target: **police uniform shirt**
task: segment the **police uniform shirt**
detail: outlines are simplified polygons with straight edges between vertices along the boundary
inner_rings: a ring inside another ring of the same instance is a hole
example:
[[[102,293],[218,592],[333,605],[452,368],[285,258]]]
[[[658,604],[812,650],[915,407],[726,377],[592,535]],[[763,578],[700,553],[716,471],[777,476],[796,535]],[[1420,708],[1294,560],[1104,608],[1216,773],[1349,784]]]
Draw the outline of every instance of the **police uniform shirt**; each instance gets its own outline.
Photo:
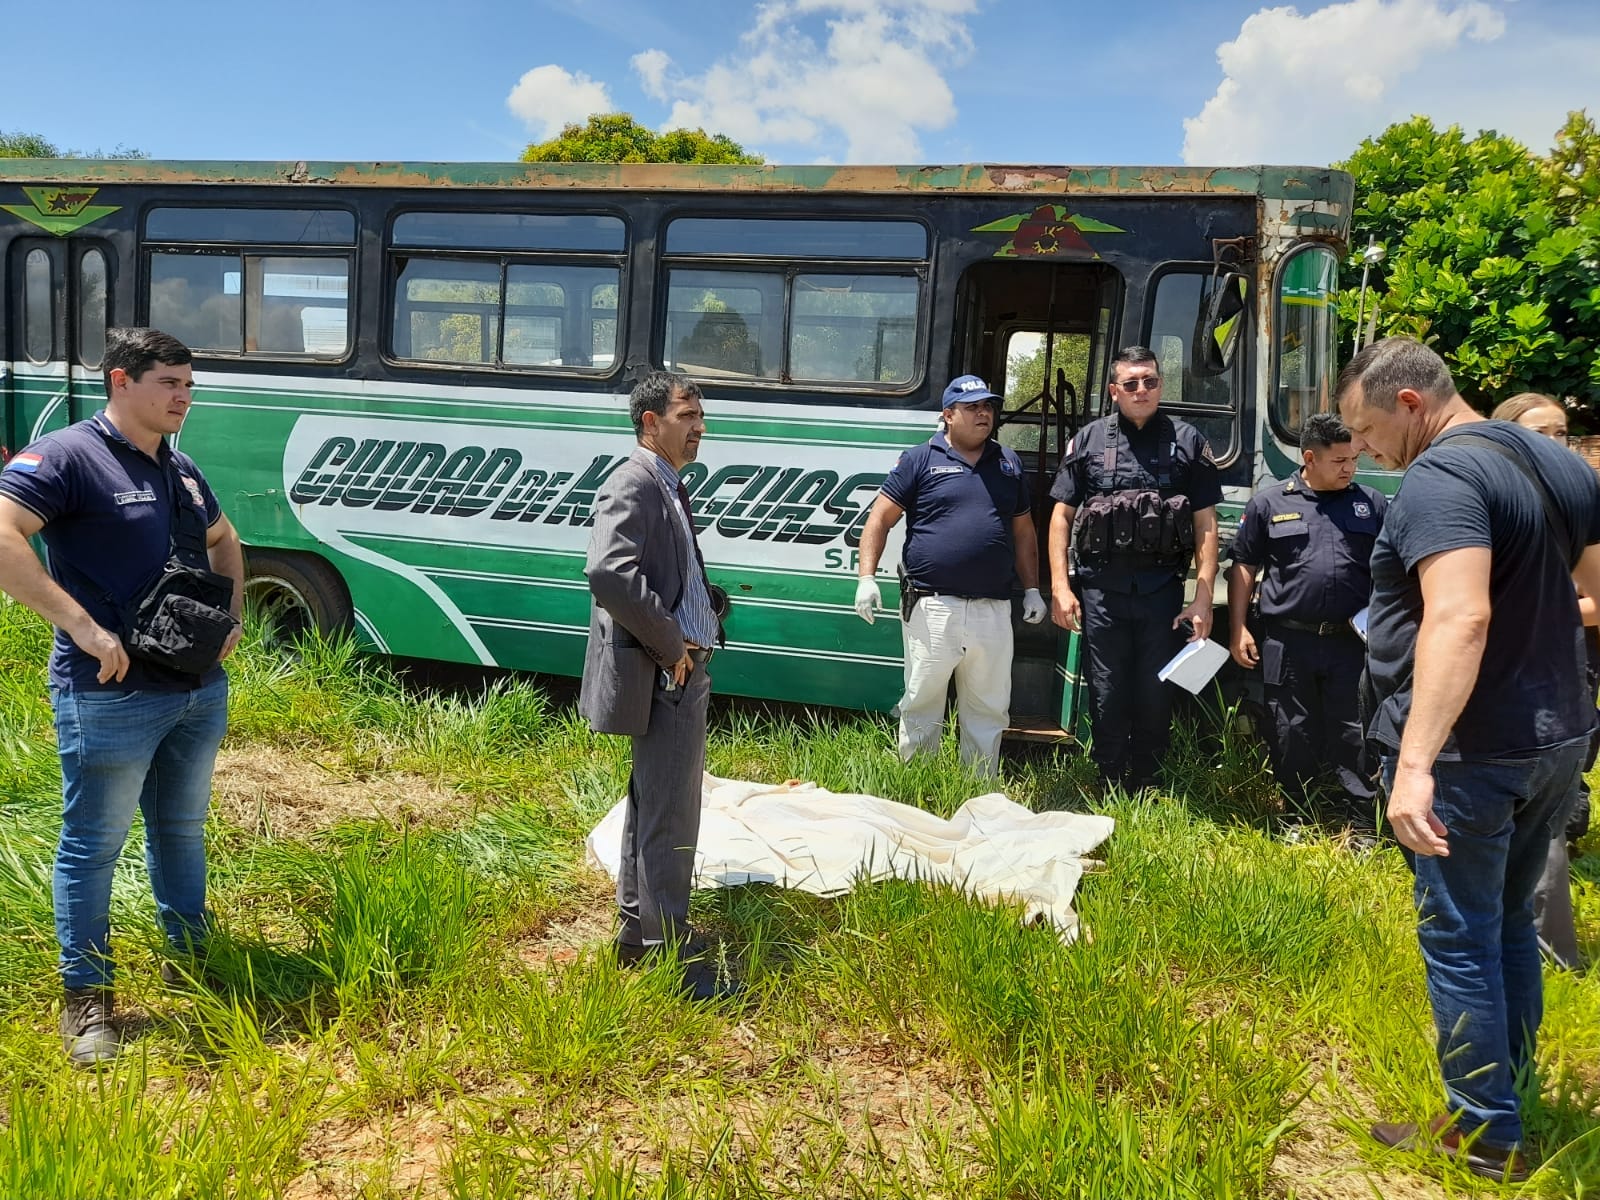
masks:
[[[1260,585],[1260,609],[1263,620],[1282,619],[1311,623],[1346,620],[1366,606],[1371,594],[1371,557],[1387,502],[1380,492],[1353,482],[1341,491],[1321,492],[1309,488],[1299,473],[1260,490],[1246,505],[1233,546],[1233,562],[1264,570]]]
[[[0,492],[41,518],[51,576],[98,624],[121,636],[124,608],[148,586],[169,558],[176,502],[179,519],[210,527],[222,514],[216,498],[191,458],[161,442],[155,459],[133,446],[102,412],[39,439],[14,456],[0,473]],[[99,662],[78,648],[63,631],[56,629],[49,670],[51,686],[75,691],[190,690],[198,683],[133,659],[124,680],[98,683]],[[197,682],[202,685],[222,676],[220,664]]]
[[[1049,495],[1075,511],[1092,496],[1130,490],[1159,490],[1163,496],[1186,495],[1194,512],[1214,507],[1223,499],[1215,458],[1204,435],[1188,423],[1158,410],[1140,429],[1114,411],[1080,430],[1068,445]],[[1106,590],[1148,592],[1166,585],[1178,573],[1169,568],[1079,564],[1075,569],[1081,583]],[[1163,456],[1170,457],[1167,487],[1158,486]]]
[[[1010,599],[1015,573],[1015,552],[1011,529],[1012,520],[1031,511],[1031,497],[1018,456],[992,439],[987,441],[976,464],[971,464],[950,446],[942,431],[925,443],[905,450],[881,486],[882,493],[905,511],[906,529],[902,561],[910,580],[919,587],[942,594],[989,599]]]

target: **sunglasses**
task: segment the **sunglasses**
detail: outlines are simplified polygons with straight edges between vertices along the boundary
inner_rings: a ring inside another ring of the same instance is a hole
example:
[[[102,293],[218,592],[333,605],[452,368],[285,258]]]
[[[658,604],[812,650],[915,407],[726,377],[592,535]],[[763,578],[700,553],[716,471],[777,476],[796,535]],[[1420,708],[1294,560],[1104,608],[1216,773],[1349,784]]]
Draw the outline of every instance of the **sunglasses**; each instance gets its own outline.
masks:
[[[1154,391],[1161,387],[1161,378],[1154,376],[1144,376],[1121,381],[1113,381],[1112,387],[1121,390],[1124,394],[1133,395],[1140,391],[1141,387],[1146,391]]]

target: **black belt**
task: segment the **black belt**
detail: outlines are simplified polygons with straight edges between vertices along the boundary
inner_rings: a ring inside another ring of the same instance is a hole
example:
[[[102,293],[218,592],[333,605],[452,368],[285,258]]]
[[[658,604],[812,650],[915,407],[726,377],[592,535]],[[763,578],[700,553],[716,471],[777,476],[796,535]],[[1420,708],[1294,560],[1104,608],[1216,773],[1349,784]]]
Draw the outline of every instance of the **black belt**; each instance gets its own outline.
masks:
[[[1348,620],[1340,620],[1317,622],[1306,622],[1277,617],[1267,618],[1268,628],[1278,627],[1325,637],[1345,635],[1358,636]]]
[[[688,647],[687,651],[692,661],[702,666],[709,662],[712,656],[715,652],[715,648],[704,648]]]

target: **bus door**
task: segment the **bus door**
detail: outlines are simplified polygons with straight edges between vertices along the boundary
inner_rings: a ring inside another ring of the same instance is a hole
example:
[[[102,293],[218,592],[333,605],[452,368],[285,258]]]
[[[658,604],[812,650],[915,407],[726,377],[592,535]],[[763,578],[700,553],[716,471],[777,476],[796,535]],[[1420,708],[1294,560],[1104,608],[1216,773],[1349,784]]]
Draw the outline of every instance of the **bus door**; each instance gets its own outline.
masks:
[[[956,369],[981,375],[1004,396],[1000,440],[1020,455],[1030,486],[1039,553],[1041,591],[1048,600],[1052,590],[1047,550],[1049,522],[1055,504],[1048,495],[1064,450],[1077,429],[1100,412],[1107,347],[1122,289],[1119,273],[1102,262],[988,262],[973,265],[965,274],[958,300]],[[1014,734],[1052,737],[1075,731],[1088,712],[1078,666],[1081,639],[1058,629],[1048,618],[1040,625],[1016,624],[1011,708]]]
[[[100,370],[111,313],[113,254],[108,242],[90,237],[23,237],[9,243],[6,271],[8,293],[6,342],[10,361],[5,390],[4,441],[8,455],[47,432],[89,416],[105,402]]]

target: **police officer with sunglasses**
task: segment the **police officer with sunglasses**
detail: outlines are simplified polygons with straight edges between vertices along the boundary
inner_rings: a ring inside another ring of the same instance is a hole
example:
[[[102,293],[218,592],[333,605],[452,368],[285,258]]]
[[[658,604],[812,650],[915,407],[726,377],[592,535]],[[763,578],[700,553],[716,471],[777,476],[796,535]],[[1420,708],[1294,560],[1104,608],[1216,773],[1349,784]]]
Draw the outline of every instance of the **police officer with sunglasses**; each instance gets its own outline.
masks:
[[[1162,383],[1159,362],[1148,348],[1130,345],[1115,356],[1109,389],[1117,411],[1082,428],[1069,444],[1050,493],[1056,501],[1049,532],[1053,620],[1058,626],[1083,633],[1091,688],[1091,756],[1106,784],[1119,783],[1132,790],[1152,784],[1168,744],[1173,694],[1156,676],[1184,642],[1205,639],[1211,631],[1213,589],[1218,563],[1216,506],[1222,496],[1215,460],[1204,436],[1190,424],[1159,411]],[[1184,605],[1184,579],[1191,561],[1196,564],[1195,600]]]

